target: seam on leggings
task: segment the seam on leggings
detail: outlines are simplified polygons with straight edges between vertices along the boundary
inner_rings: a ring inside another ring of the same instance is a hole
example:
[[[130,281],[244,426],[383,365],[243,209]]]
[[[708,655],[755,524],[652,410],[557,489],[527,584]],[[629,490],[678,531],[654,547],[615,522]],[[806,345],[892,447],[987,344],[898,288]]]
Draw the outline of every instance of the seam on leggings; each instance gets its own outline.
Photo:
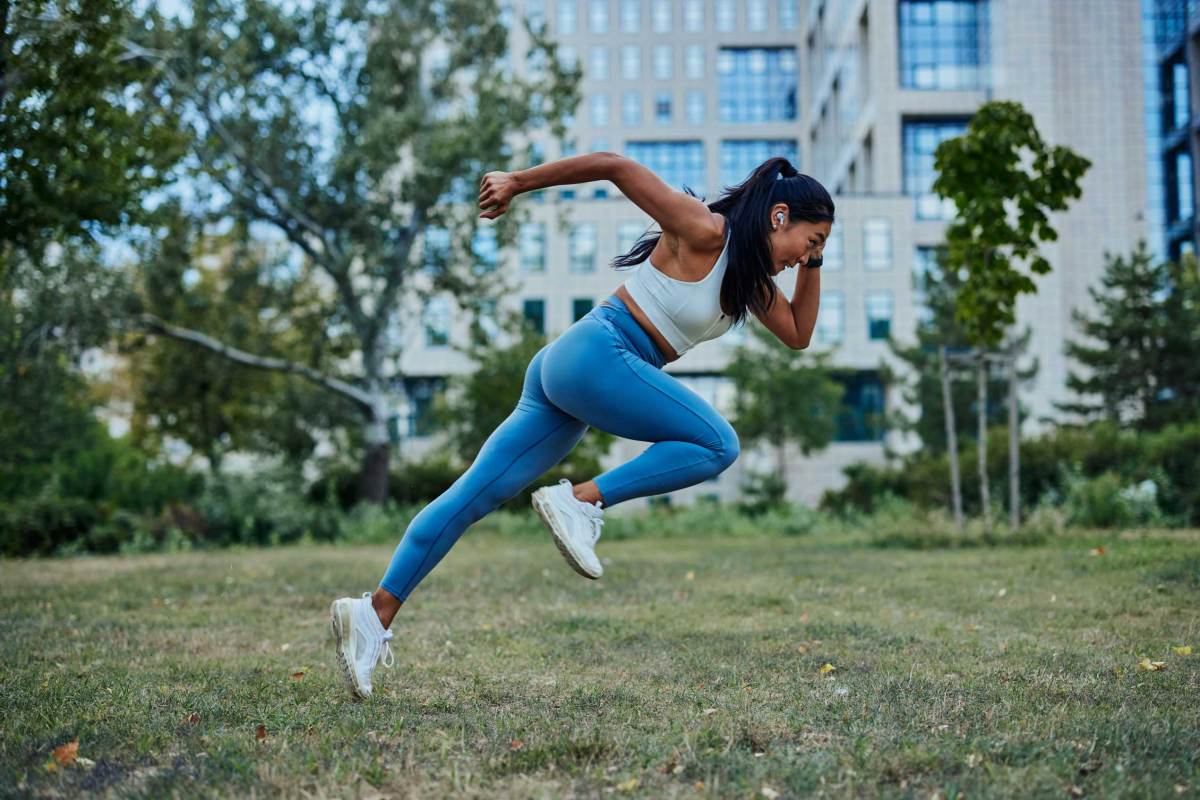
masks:
[[[455,519],[464,510],[485,490],[495,483],[499,476],[497,476],[483,486],[453,515],[446,521],[426,553],[413,575],[409,580],[409,585],[420,574],[431,553],[435,550],[451,521]],[[504,469],[499,472],[501,476],[524,455],[551,436],[563,427],[571,423],[573,418],[562,422],[535,442],[529,445],[509,462]],[[406,585],[401,600],[403,601],[415,586]]]

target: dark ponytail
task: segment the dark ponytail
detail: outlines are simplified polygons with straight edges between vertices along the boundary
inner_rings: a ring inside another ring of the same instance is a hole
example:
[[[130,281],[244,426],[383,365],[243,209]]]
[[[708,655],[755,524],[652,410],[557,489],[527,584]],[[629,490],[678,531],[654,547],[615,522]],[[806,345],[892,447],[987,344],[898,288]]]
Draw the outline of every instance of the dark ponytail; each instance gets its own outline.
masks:
[[[816,180],[797,171],[785,157],[774,157],[765,161],[741,184],[725,188],[723,195],[715,202],[707,204],[710,210],[725,216],[729,243],[729,263],[721,288],[722,305],[731,310],[733,324],[741,324],[751,311],[766,314],[773,296],[774,279],[768,239],[771,231],[767,212],[774,203],[785,202],[790,209],[790,221],[834,222],[834,203],[825,188]],[[611,266],[617,269],[632,267],[647,259],[661,237],[661,231],[649,230],[635,244],[630,251],[614,259]],[[694,192],[685,187],[684,191],[693,196]]]

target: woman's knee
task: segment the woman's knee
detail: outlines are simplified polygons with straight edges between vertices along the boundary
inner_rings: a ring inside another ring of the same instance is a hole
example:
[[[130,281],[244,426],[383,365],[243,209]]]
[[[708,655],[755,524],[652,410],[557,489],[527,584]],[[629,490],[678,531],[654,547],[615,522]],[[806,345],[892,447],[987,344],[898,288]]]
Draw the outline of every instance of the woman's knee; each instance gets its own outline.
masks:
[[[735,462],[740,454],[740,441],[736,432],[730,424],[722,420],[724,424],[717,427],[718,440],[713,448],[715,465],[718,472],[723,471]]]

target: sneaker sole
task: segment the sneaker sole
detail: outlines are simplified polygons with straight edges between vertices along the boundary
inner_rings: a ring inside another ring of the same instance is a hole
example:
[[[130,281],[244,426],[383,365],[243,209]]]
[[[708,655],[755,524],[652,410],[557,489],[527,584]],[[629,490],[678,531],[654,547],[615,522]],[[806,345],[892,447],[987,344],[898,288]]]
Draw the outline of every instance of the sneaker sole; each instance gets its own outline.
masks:
[[[357,699],[369,699],[370,695],[362,692],[358,685],[345,651],[345,633],[351,622],[349,618],[349,610],[344,602],[339,606],[339,601],[335,600],[330,606],[331,628],[334,640],[336,666],[351,694]]]
[[[553,507],[550,503],[544,500],[541,494],[542,490],[536,490],[532,496],[532,505],[539,517],[550,532],[555,545],[569,565],[578,573],[584,577],[593,580],[598,579],[601,575],[594,575],[586,571],[569,545],[559,533],[560,523]]]

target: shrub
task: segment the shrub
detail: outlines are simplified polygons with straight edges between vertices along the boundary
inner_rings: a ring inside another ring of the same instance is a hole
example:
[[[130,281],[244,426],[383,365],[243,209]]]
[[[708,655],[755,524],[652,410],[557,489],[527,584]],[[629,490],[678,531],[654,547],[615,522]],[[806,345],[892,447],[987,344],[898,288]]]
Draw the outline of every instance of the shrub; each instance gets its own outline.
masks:
[[[92,503],[76,498],[63,498],[48,494],[17,500],[0,507],[0,552],[7,556],[22,556],[54,553],[60,546],[67,543],[86,539],[100,518],[100,513]]]

